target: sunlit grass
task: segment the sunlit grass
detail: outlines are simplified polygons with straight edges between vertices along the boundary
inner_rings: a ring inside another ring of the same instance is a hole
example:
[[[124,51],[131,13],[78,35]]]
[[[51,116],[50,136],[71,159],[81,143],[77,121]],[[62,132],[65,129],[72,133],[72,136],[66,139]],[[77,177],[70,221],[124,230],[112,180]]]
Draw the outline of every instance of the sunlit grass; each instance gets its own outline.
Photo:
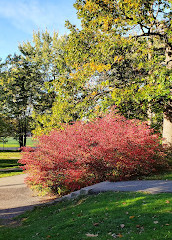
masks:
[[[7,177],[9,177],[17,175],[23,174],[23,171],[19,170],[21,171],[9,172],[0,172],[0,178]]]
[[[4,160],[5,159],[9,160],[16,159],[20,159],[21,157],[21,153],[19,152],[0,152],[0,160]]]
[[[9,137],[8,139],[7,137],[7,141],[4,145],[4,148],[13,147],[18,147],[19,149],[20,145],[19,147],[19,142],[18,141],[11,137]],[[28,137],[27,140],[26,145],[29,146],[34,146],[35,142],[36,144],[35,140],[34,140],[30,137]],[[1,141],[0,143],[0,147],[2,148],[3,147],[3,143]]]
[[[120,238],[126,240],[153,240],[172,239],[171,211],[172,209],[172,194],[161,194],[155,195],[140,193],[121,193],[105,193],[91,196],[87,196],[80,199],[56,204],[51,206],[37,208],[31,212],[27,212],[19,218],[21,225],[15,228],[3,227],[1,229],[0,239],[8,239],[12,240],[20,239],[24,240],[33,239],[40,240],[38,239],[79,240],[93,239],[104,240],[112,240],[115,238]]]

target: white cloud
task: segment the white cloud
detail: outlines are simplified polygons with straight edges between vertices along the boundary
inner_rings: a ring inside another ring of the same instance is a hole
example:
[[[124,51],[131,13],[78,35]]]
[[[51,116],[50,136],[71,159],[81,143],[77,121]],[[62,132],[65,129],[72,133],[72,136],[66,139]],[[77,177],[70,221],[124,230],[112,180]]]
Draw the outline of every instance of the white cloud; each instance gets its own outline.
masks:
[[[76,17],[73,10],[71,11],[72,6],[72,2],[70,0],[70,5],[65,6],[65,1],[61,4],[61,0],[57,1],[57,0],[53,1],[39,0],[0,0],[0,14],[1,18],[4,18],[10,22],[15,27],[27,33],[32,34],[33,30],[41,29],[41,30],[46,28],[50,30],[55,30],[60,32],[64,30],[65,19],[75,19],[76,24]],[[66,16],[65,13],[67,14],[72,13],[73,16]]]

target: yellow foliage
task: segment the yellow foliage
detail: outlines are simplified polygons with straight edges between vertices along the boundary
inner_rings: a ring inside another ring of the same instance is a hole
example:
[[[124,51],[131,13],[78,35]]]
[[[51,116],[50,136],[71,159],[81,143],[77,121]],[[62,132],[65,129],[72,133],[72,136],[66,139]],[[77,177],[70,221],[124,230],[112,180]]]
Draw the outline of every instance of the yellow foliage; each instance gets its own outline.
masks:
[[[115,21],[113,22],[117,23],[119,20],[119,18],[117,18],[113,20]]]
[[[124,4],[127,8],[129,5],[130,8],[137,9],[140,4],[140,0],[121,0],[120,3],[120,4],[124,6]]]
[[[114,3],[108,0],[103,0],[104,3],[108,5],[109,8],[113,8],[114,7]]]
[[[92,1],[91,0],[87,0],[85,6],[84,4],[84,9],[89,11],[91,13],[95,12],[98,8],[98,5]]]
[[[120,62],[125,59],[124,58],[123,56],[115,56],[114,58],[114,62]]]
[[[83,69],[87,70],[85,71],[89,71],[89,70],[93,73],[96,71],[101,72],[110,70],[111,66],[112,65],[108,64],[106,65],[101,63],[97,64],[94,62],[90,62],[92,63],[88,63],[83,65]]]
[[[94,90],[91,95],[94,96],[97,94],[96,90],[95,92]]]

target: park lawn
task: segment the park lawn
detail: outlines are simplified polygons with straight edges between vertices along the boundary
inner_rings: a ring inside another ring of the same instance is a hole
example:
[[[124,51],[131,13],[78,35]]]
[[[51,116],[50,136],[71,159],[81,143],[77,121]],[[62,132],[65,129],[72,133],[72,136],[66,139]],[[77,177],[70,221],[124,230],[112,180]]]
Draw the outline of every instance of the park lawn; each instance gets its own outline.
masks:
[[[20,239],[24,240],[33,239],[38,240],[42,239],[63,240],[85,240],[89,239],[108,240],[118,239],[120,238],[124,240],[153,240],[172,239],[172,225],[171,221],[172,213],[172,194],[168,193],[160,194],[132,193],[125,193],[119,192],[115,193],[110,192],[89,196],[84,196],[77,199],[37,208],[18,217],[17,225],[13,226],[2,226],[0,229],[0,240],[8,239],[13,240]]]
[[[0,178],[7,177],[9,177],[17,175],[23,174],[23,171],[21,170],[17,170],[13,172],[12,171],[4,172],[0,172]]]
[[[20,147],[18,141],[13,138],[14,137],[11,137],[7,138],[8,142],[4,144],[4,148],[13,147]],[[26,145],[28,146],[32,146],[30,147],[34,146],[35,142],[36,143],[32,138],[33,137],[28,137],[27,140]],[[0,143],[0,147],[3,147],[3,143],[1,141]]]
[[[21,157],[21,153],[19,152],[0,152],[0,178],[5,177],[21,174],[23,173],[21,169],[16,169],[18,170],[12,171],[10,170],[5,172],[1,171],[1,169],[5,170],[9,169],[13,169],[18,168],[18,167],[20,164],[19,165],[18,161]]]
[[[17,159],[17,160],[21,158],[21,153],[19,152],[0,152],[0,159],[3,160],[8,160]]]

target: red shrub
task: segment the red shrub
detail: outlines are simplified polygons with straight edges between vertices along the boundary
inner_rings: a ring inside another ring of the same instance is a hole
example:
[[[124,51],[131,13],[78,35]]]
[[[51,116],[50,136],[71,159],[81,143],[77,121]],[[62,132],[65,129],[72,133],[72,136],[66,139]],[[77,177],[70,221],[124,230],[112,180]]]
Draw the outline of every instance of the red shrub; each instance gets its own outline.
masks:
[[[39,138],[39,144],[35,150],[28,148],[24,148],[23,158],[20,160],[29,176],[27,179],[28,184],[51,188],[51,190],[56,191],[60,188],[65,192],[72,191],[91,184],[106,180],[116,181],[115,180],[129,179],[135,176],[148,174],[166,166],[163,159],[163,153],[158,134],[153,134],[153,130],[148,127],[146,123],[142,123],[137,120],[128,120],[119,115],[114,115],[111,113],[105,117],[88,123],[78,122],[72,125],[68,125],[65,130],[53,130],[48,136],[44,135]]]

